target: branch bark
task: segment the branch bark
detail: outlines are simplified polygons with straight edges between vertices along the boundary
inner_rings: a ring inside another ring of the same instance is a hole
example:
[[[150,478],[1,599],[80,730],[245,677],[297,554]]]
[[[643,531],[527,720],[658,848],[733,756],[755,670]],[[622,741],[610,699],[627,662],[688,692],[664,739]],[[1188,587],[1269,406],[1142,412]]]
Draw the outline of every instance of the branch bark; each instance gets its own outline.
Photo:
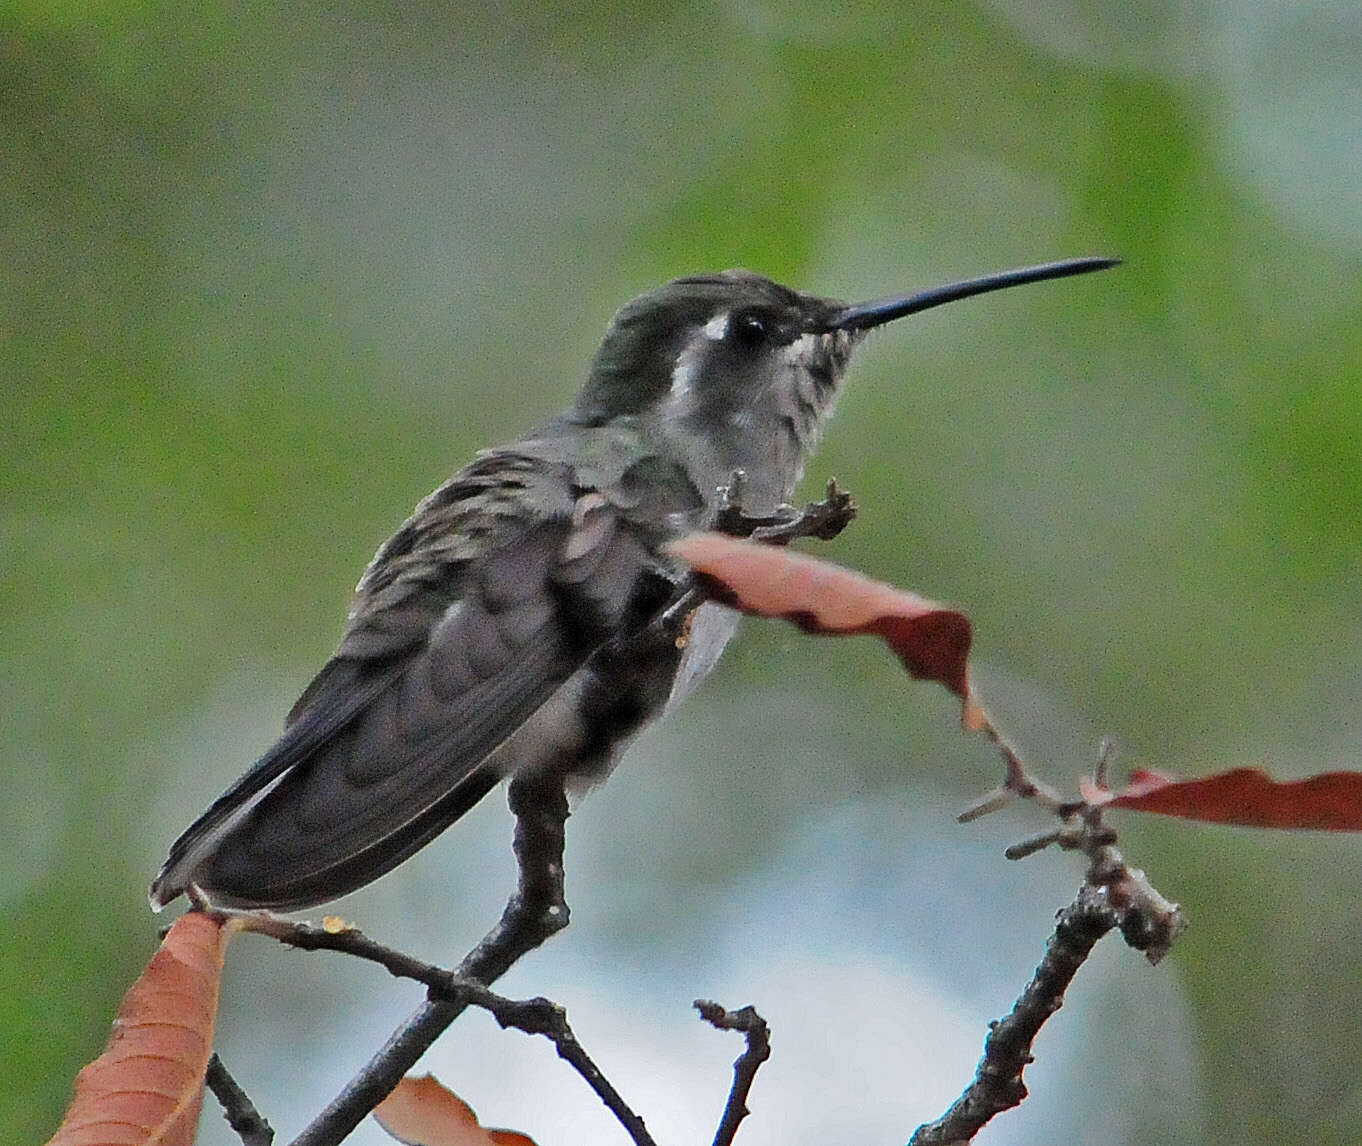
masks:
[[[218,1055],[214,1052],[209,1061],[204,1082],[218,1101],[229,1125],[239,1136],[244,1146],[273,1146],[274,1131],[224,1065]]]
[[[734,1063],[734,1078],[712,1146],[730,1146],[742,1120],[750,1113],[746,1101],[758,1069],[770,1056],[769,1028],[766,1022],[750,1005],[731,1012],[716,1003],[697,999],[694,1004],[703,1019],[718,1029],[739,1031],[745,1035],[746,1049]]]
[[[1024,1068],[1032,1062],[1031,1047],[1042,1026],[1062,1005],[1065,991],[1099,939],[1118,924],[1118,916],[1100,889],[1085,884],[1074,901],[1061,913],[1041,963],[1009,1015],[992,1024],[974,1080],[943,1116],[934,1122],[919,1127],[910,1141],[910,1146],[939,1146],[970,1141],[993,1116],[1019,1105],[1028,1094],[1022,1076]]]

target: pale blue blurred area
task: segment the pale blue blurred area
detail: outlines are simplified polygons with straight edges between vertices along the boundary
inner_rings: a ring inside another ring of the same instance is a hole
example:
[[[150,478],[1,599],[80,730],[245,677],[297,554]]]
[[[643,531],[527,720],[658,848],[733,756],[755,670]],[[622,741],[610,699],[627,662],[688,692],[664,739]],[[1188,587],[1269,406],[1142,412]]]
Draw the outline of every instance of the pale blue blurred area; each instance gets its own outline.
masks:
[[[1121,254],[1121,270],[965,302],[884,329],[864,348],[807,489],[834,473],[861,501],[861,520],[825,554],[969,611],[982,694],[1038,772],[1068,788],[1111,734],[1129,763],[1197,774],[1252,763],[1286,776],[1357,765],[1362,740],[1358,554],[1362,551],[1362,12],[1350,3],[1063,3],[516,5],[59,4],[17,0],[0,13],[0,718],[0,1143],[42,1140],[156,939],[143,890],[171,838],[263,749],[338,635],[349,590],[372,551],[420,497],[483,446],[508,439],[569,402],[610,313],[637,292],[678,274],[743,264],[812,291],[855,299],[1070,254]],[[570,928],[506,979],[508,991],[557,996],[665,1143],[709,1138],[737,1047],[688,1012],[694,996],[756,1005],[773,1021],[775,1057],[759,1078],[742,1142],[902,1141],[965,1084],[989,1021],[1010,1007],[1082,873],[1072,857],[1046,853],[1014,866],[1001,849],[1046,825],[1025,808],[958,828],[953,814],[997,781],[998,761],[938,688],[910,683],[883,649],[750,622],[713,678],[569,821]],[[1259,834],[1124,818],[1123,843],[1193,924],[1159,969],[1107,939],[1038,1045],[1030,1101],[980,1141],[1355,1143],[1362,1134],[1359,845],[1355,838]],[[299,1128],[415,1004],[414,993],[377,970],[240,938],[228,958],[222,1053],[285,1136]],[[498,794],[415,860],[336,908],[378,938],[451,963],[494,921],[514,879],[505,806]],[[532,1131],[541,1143],[620,1140],[547,1047],[471,1018],[443,1038],[428,1062],[490,1121]],[[205,1141],[232,1140],[209,1106]]]

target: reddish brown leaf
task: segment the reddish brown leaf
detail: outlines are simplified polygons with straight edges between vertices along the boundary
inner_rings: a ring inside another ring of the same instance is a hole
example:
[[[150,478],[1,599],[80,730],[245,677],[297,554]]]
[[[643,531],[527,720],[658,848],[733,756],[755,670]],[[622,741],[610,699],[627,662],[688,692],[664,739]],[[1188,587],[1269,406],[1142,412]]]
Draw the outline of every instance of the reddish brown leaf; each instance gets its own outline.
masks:
[[[1082,796],[1089,804],[1126,808],[1206,822],[1266,828],[1362,831],[1362,772],[1331,772],[1291,781],[1276,781],[1258,770],[1245,768],[1202,778],[1180,781],[1156,772],[1143,770],[1132,772],[1125,790],[1116,791],[1100,788],[1090,782],[1082,783]]]
[[[966,721],[972,719],[967,661],[971,640],[971,625],[966,615],[847,569],[789,550],[712,533],[694,533],[669,544],[669,550],[686,561],[716,597],[750,615],[785,618],[808,632],[825,635],[873,634],[884,639],[914,677],[938,681],[966,702]]]
[[[481,1127],[471,1107],[428,1073],[422,1076],[406,1076],[373,1112],[375,1118],[388,1134],[409,1146],[535,1146],[531,1138],[517,1132]]]
[[[124,998],[105,1051],[77,1075],[73,1102],[48,1146],[188,1146],[194,1141],[212,1040],[225,945],[235,925],[225,925],[202,913],[189,913],[175,922],[143,973]]]

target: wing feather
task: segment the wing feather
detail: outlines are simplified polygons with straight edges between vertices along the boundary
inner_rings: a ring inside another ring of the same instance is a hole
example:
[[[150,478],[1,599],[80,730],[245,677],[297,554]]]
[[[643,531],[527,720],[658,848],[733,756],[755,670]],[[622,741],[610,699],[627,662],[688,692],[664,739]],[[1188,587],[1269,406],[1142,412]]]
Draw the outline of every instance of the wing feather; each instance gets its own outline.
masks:
[[[191,883],[215,903],[292,908],[336,897],[397,865],[470,807],[520,760],[500,749],[543,708],[637,607],[642,585],[654,594],[659,560],[645,528],[627,520],[598,494],[586,492],[570,504],[573,511],[540,519],[512,533],[501,520],[488,528],[494,542],[473,558],[441,564],[417,541],[395,553],[407,576],[384,569],[365,574],[375,590],[357,608],[338,655],[309,687],[281,741],[178,842],[152,891],[163,903]],[[437,531],[426,535],[449,549]]]
[[[626,495],[610,501],[594,483],[630,484],[617,474],[582,474],[522,445],[507,452],[485,454],[435,492],[379,551],[361,581],[339,651],[299,698],[279,741],[178,839],[152,887],[153,903],[164,904],[192,885],[215,903],[287,908],[322,902],[367,883],[409,856],[480,799],[507,772],[545,760],[566,762],[587,740],[570,703],[575,676],[613,637],[646,619],[673,587],[657,550],[659,514]],[[701,501],[682,473],[675,487],[675,511],[692,511]]]

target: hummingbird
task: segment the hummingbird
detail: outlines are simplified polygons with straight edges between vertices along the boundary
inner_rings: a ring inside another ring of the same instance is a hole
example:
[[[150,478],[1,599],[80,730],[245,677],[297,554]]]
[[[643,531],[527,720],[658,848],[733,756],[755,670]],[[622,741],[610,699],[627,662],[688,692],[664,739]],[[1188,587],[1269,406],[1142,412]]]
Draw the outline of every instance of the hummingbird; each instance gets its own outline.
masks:
[[[282,736],[175,841],[149,892],[157,911],[185,892],[199,905],[290,910],[326,902],[374,881],[431,841],[506,777],[539,776],[576,790],[604,777],[639,730],[676,703],[713,667],[738,622],[736,613],[713,601],[698,606],[684,641],[649,624],[690,588],[687,572],[663,550],[668,541],[715,522],[734,474],[743,474],[743,512],[775,513],[788,503],[837,400],[852,353],[869,331],[901,317],[972,295],[1111,267],[1114,258],[1078,258],[1017,269],[854,305],[803,293],[743,269],[679,278],[634,299],[613,316],[573,406],[516,442],[485,451],[419,503],[411,517],[379,549],[358,583],[339,646],[288,713]]]

